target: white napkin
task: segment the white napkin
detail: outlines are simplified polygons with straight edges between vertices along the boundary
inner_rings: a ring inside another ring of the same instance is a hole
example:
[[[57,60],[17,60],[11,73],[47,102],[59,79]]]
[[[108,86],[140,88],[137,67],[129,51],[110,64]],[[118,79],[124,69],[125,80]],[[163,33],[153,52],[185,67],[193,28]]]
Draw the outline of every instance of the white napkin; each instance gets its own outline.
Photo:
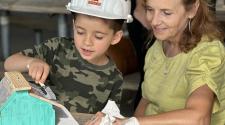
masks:
[[[115,121],[115,117],[116,118],[124,119],[125,117],[120,114],[120,110],[119,109],[114,101],[108,100],[107,104],[106,105],[103,109],[102,111],[105,115],[106,113],[105,117],[102,118],[100,125],[113,125],[111,124]],[[130,117],[132,118],[127,119],[124,124],[125,125],[139,125],[139,124],[136,118],[134,117]]]

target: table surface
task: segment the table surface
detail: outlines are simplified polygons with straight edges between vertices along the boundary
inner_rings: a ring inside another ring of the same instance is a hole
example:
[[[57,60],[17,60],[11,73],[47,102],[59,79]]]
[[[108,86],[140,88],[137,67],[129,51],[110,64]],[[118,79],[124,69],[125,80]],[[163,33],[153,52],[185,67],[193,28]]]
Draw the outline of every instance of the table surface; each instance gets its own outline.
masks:
[[[94,114],[78,113],[72,113],[72,116],[76,119],[79,124],[80,125],[84,125],[84,123],[91,119],[92,116],[93,118]]]
[[[69,13],[66,9],[66,4],[67,4],[69,0],[0,0],[0,10],[17,11],[23,12],[44,13]]]

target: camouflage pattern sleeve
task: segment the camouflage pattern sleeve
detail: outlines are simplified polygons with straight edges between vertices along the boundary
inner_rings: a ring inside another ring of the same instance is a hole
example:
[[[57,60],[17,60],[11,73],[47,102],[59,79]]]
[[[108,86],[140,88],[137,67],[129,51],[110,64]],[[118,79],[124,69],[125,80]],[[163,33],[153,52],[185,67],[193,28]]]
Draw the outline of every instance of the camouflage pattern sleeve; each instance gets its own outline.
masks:
[[[115,101],[118,106],[119,107],[120,107],[122,96],[122,89],[123,79],[121,74],[118,70],[117,72],[114,73],[116,74],[111,74],[115,76],[115,80],[113,84],[114,84],[112,88],[112,90],[109,98],[111,98],[109,99]],[[119,69],[114,69],[117,70]]]

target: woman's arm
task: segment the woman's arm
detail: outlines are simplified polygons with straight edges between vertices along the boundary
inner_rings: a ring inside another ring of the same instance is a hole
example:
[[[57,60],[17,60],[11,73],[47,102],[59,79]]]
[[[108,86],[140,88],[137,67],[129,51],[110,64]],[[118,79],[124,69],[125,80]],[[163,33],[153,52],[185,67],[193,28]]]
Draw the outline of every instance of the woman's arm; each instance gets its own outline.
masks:
[[[140,125],[210,125],[210,123],[212,108],[214,100],[214,94],[211,90],[207,85],[204,85],[193,92],[188,99],[185,108],[183,109],[167,112],[156,115],[144,116],[144,112],[149,102],[146,99],[142,98],[134,114],[136,118],[137,118]],[[116,119],[116,122],[112,124],[114,125],[122,125],[128,119]],[[96,125],[100,123],[98,122],[94,122]],[[91,125],[93,124],[89,124],[87,125]]]
[[[186,103],[186,105],[184,109],[177,110],[164,113],[156,115],[147,116],[141,117],[137,116],[138,122],[139,120],[140,125],[210,125],[210,122],[212,110],[214,99],[214,94],[211,90],[207,85],[203,85],[205,86],[200,87],[191,94]]]

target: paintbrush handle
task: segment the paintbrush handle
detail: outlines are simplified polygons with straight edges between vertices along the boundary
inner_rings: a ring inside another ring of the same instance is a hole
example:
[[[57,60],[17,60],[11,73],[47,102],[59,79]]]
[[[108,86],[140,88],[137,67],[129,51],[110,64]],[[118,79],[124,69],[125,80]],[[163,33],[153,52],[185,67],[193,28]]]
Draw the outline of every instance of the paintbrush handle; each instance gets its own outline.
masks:
[[[40,82],[39,83],[41,87],[45,87],[45,84]]]
[[[47,93],[45,89],[45,85],[43,83],[39,82],[39,83],[41,87],[42,88],[40,88],[45,95],[47,95]]]

